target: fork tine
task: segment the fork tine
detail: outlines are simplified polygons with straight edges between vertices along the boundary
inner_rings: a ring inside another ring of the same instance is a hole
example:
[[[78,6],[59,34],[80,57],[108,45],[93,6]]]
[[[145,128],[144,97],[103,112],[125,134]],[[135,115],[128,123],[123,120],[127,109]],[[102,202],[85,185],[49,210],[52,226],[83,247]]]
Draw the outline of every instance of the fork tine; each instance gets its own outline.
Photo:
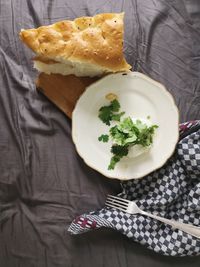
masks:
[[[123,208],[117,207],[112,205],[108,203],[104,203],[107,204],[105,205],[112,208],[116,208],[124,212],[126,212]]]
[[[105,204],[109,204],[115,207],[120,207],[124,209],[125,211],[127,207],[123,205],[119,204],[121,203],[113,202],[108,200],[107,199]]]
[[[108,197],[107,196],[106,202],[107,200],[114,204],[117,203],[115,204],[119,204],[126,208],[128,205],[129,204],[121,201],[122,200],[115,199]]]
[[[127,203],[129,203],[129,200],[124,199],[119,197],[108,194],[108,197],[114,199]]]

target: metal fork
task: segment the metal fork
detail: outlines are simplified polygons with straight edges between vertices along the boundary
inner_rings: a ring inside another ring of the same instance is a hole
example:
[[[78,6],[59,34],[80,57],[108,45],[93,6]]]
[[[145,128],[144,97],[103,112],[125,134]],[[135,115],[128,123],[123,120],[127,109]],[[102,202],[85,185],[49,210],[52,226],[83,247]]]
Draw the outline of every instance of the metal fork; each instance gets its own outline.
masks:
[[[189,234],[198,238],[200,238],[200,227],[199,227],[189,224],[182,223],[174,220],[168,219],[149,213],[144,211],[139,208],[135,202],[131,201],[118,197],[110,195],[108,195],[106,201],[105,205],[109,207],[118,209],[124,212],[132,214],[141,214],[152,218],[162,222],[166,224],[170,225],[174,228],[179,229]]]

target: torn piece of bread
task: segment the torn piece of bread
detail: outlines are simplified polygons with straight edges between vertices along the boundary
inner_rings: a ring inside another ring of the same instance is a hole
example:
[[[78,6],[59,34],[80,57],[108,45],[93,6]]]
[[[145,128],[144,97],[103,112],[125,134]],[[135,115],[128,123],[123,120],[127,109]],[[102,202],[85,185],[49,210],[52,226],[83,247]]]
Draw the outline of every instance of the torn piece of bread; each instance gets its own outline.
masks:
[[[84,17],[78,18],[73,21],[65,20],[48,26],[44,26],[34,29],[22,30],[20,33],[20,37],[23,42],[36,53],[36,57],[34,60],[34,67],[40,71],[48,74],[53,73],[58,73],[64,75],[73,74],[77,76],[99,76],[108,73],[127,71],[129,71],[131,67],[126,61],[123,55],[123,21],[124,13],[107,13],[103,14],[99,14],[93,17]]]

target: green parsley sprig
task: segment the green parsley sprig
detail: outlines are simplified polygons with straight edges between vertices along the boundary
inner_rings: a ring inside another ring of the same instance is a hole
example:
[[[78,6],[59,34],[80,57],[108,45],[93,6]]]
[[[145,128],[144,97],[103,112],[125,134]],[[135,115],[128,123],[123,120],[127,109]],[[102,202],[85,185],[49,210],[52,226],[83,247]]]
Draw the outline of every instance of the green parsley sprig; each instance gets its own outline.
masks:
[[[101,107],[99,110],[99,117],[106,125],[110,126],[110,122],[113,121],[120,121],[121,117],[122,116],[126,113],[124,112],[122,112],[118,113],[120,109],[120,104],[117,99],[115,99],[111,101],[110,105]]]
[[[99,117],[106,125],[110,126],[110,121],[115,121],[119,122],[114,126],[109,129],[109,135],[103,133],[97,140],[104,142],[108,142],[109,138],[113,141],[113,145],[112,145],[110,150],[113,155],[108,166],[108,170],[113,170],[118,162],[125,156],[127,156],[130,148],[135,145],[140,145],[144,147],[149,147],[153,142],[153,137],[155,130],[159,126],[155,125],[149,126],[145,123],[138,119],[134,122],[130,117],[126,117],[121,122],[121,117],[126,113],[122,112],[118,113],[120,109],[120,105],[118,101],[114,99],[109,106],[103,106],[99,111]]]
[[[101,134],[103,135],[99,136],[98,140],[104,142],[108,142],[109,138],[109,135],[105,134]]]
[[[119,123],[119,124],[112,127],[109,132],[112,140],[114,144],[113,144],[111,148],[111,152],[114,156],[111,159],[110,166],[109,164],[108,169],[114,169],[115,166],[118,161],[123,157],[128,155],[128,152],[131,147],[138,144],[144,147],[149,147],[153,142],[153,137],[155,130],[159,126],[155,125],[149,126],[141,121],[142,120],[136,120],[136,122],[133,122],[131,118],[129,117],[123,119],[123,121]]]

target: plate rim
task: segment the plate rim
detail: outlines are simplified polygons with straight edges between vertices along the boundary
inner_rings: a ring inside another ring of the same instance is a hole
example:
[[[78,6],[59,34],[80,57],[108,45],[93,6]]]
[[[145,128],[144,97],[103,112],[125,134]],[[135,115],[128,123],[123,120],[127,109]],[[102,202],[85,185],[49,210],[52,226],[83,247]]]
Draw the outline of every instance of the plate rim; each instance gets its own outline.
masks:
[[[174,153],[177,144],[179,139],[179,131],[180,117],[180,113],[178,108],[176,104],[174,96],[171,94],[163,84],[157,81],[142,73],[135,71],[132,71],[128,72],[122,72],[113,74],[109,74],[101,78],[85,88],[85,90],[82,95],[81,95],[77,101],[73,111],[72,114],[72,127],[71,136],[77,152],[84,162],[91,168],[101,174],[105,177],[111,179],[115,179],[123,181],[126,181],[134,179],[141,179],[146,176],[162,167],[169,159]],[[177,115],[177,122],[178,120],[177,127],[177,139],[175,143],[174,141],[174,146],[171,153],[167,156],[165,160],[157,167],[153,168],[153,170],[150,170],[146,172],[142,176],[140,175],[130,178],[125,178],[122,176],[114,177],[96,168],[86,160],[78,148],[76,141],[75,143],[74,125],[73,120],[74,122],[74,117],[77,111],[77,108],[78,104],[81,100],[81,98],[89,88],[98,85],[98,83],[102,83],[102,81],[112,76],[118,75],[120,74],[124,76],[125,76],[129,75],[139,77],[143,79],[148,81],[158,87],[162,88],[162,89],[168,96],[172,101],[174,109],[175,108]]]

